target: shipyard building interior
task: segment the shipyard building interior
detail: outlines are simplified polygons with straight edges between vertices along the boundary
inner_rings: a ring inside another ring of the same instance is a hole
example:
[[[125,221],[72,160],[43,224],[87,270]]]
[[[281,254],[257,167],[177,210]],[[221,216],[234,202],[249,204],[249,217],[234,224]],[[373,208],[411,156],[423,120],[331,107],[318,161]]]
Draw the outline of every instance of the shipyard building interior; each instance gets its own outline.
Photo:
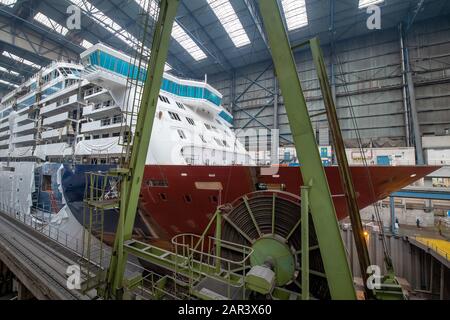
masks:
[[[0,0],[0,300],[200,300],[259,301],[258,313],[268,315],[272,300],[450,300],[450,1],[437,0]],[[199,311],[186,306],[179,314]]]

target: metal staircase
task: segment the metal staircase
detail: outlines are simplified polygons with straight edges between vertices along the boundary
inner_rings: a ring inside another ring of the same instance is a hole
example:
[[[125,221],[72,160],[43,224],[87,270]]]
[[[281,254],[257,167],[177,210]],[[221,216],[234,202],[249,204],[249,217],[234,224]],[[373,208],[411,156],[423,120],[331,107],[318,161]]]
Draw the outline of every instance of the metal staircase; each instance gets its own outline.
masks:
[[[82,257],[80,261],[80,269],[83,281],[82,286],[83,293],[93,289],[100,287],[104,279],[103,267],[107,264],[109,257],[106,251],[107,247],[104,243],[104,229],[105,213],[113,213],[109,210],[118,209],[120,194],[118,188],[118,177],[101,173],[86,173],[85,178],[85,186],[83,221],[83,234]]]

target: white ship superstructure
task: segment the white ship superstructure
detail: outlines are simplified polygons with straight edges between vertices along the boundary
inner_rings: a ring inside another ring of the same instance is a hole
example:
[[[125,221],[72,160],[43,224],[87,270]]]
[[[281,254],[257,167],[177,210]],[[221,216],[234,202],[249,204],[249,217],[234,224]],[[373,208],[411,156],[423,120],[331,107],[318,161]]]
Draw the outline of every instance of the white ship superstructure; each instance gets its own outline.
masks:
[[[165,73],[163,78],[148,156],[146,164],[169,164],[224,165],[249,163],[250,159],[244,147],[236,138],[231,129],[232,116],[221,105],[222,95],[204,81],[198,81],[181,79]],[[137,98],[133,95],[137,89],[138,99],[142,88],[129,85],[129,79],[135,77],[135,84],[141,83],[146,77],[146,71],[144,67],[138,71],[134,65],[129,63],[131,57],[98,43],[90,48],[81,55],[85,69],[83,78],[96,85],[83,94],[87,104],[83,113],[89,122],[82,124],[80,141],[77,145],[76,155],[83,157],[83,163],[94,155],[98,156],[101,162],[108,162],[104,157],[115,158],[122,150],[118,144],[124,132],[123,125],[130,125],[129,121],[122,121],[122,113],[130,111]]]
[[[82,54],[82,64],[55,62],[3,98],[0,113],[0,158],[4,161],[29,161],[74,162],[91,164],[118,163],[123,149],[119,142],[123,141],[125,133],[130,130],[123,114],[140,99],[132,95],[136,89],[129,83],[142,84],[147,72],[143,67],[139,69],[139,78],[132,82],[133,74],[138,68],[130,63],[131,58],[102,44],[96,44]],[[244,147],[237,139],[231,129],[232,116],[221,105],[221,94],[204,81],[185,80],[165,73],[159,98],[151,142],[146,164],[176,164],[215,165],[248,164],[250,159]]]
[[[138,68],[131,63],[132,58],[101,44],[96,44],[81,55],[81,63],[55,62],[40,71],[30,79],[2,98],[0,108],[0,207],[6,210],[28,215],[33,208],[53,214],[66,210],[65,201],[62,197],[62,167],[71,164],[87,165],[118,164],[123,154],[123,146],[119,144],[129,137],[126,133],[133,130],[133,123],[124,121],[124,114],[140,100],[131,94],[143,86],[147,71],[144,67]],[[204,81],[185,80],[166,73],[162,82],[147,160],[147,164],[182,165],[226,165],[251,163],[250,157],[231,129],[232,116],[221,105],[221,94]]]

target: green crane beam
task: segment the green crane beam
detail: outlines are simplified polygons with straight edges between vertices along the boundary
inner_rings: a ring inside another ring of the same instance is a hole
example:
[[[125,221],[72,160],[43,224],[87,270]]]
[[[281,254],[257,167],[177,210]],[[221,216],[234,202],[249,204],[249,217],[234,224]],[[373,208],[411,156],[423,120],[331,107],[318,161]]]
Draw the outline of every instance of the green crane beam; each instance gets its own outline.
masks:
[[[364,231],[357,201],[357,197],[352,178],[349,166],[336,109],[328,79],[326,68],[322,52],[318,38],[310,39],[310,44],[313,60],[315,64],[321,89],[328,120],[334,141],[335,151],[338,162],[338,167],[340,174],[343,187],[345,194],[354,236],[355,243],[358,255],[360,270],[364,283],[366,283],[368,279],[367,269],[371,265],[369,253],[364,235]],[[367,297],[373,298],[372,290],[368,290],[365,284]]]
[[[344,299],[351,300],[356,299],[356,295],[344,245],[341,237],[333,202],[315,138],[306,103],[296,67],[295,61],[283,22],[279,6],[276,0],[259,0],[260,10],[268,37],[274,63],[285,105],[296,149],[301,165],[301,172],[304,182],[310,187],[309,194],[311,213],[319,244],[325,270],[332,299]]]
[[[147,76],[140,105],[128,170],[121,171],[122,179],[121,187],[120,216],[110,266],[108,270],[106,296],[110,298],[121,298],[121,293],[125,268],[127,259],[127,255],[124,251],[124,245],[126,241],[131,239],[138,204],[138,200],[144,172],[146,158],[149,146],[156,110],[158,97],[161,86],[164,67],[167,57],[173,24],[180,0],[161,0],[159,14],[154,33],[151,50],[151,55],[147,70]]]

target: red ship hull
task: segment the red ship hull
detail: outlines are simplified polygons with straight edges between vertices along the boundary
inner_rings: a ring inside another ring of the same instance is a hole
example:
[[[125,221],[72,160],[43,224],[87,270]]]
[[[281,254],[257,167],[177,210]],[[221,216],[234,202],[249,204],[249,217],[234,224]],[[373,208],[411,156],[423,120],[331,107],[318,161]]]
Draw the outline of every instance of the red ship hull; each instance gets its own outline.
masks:
[[[153,230],[161,239],[169,239],[173,236],[180,233],[188,233],[201,234],[217,208],[218,203],[229,203],[240,197],[257,189],[256,185],[262,183],[276,188],[281,186],[285,191],[295,194],[299,194],[300,188],[303,183],[299,167],[280,167],[278,173],[274,175],[261,175],[261,167],[227,166],[198,166],[146,165],[140,197],[140,211]],[[387,197],[391,193],[409,185],[438,169],[440,167],[422,166],[404,166],[398,167],[378,166],[368,167],[351,167],[351,171],[358,198],[359,209],[362,209],[374,203]],[[325,167],[326,172],[338,219],[340,220],[348,216],[346,202],[343,192],[338,167]],[[198,189],[196,184],[200,182],[220,182],[223,188],[219,196],[219,191]]]

